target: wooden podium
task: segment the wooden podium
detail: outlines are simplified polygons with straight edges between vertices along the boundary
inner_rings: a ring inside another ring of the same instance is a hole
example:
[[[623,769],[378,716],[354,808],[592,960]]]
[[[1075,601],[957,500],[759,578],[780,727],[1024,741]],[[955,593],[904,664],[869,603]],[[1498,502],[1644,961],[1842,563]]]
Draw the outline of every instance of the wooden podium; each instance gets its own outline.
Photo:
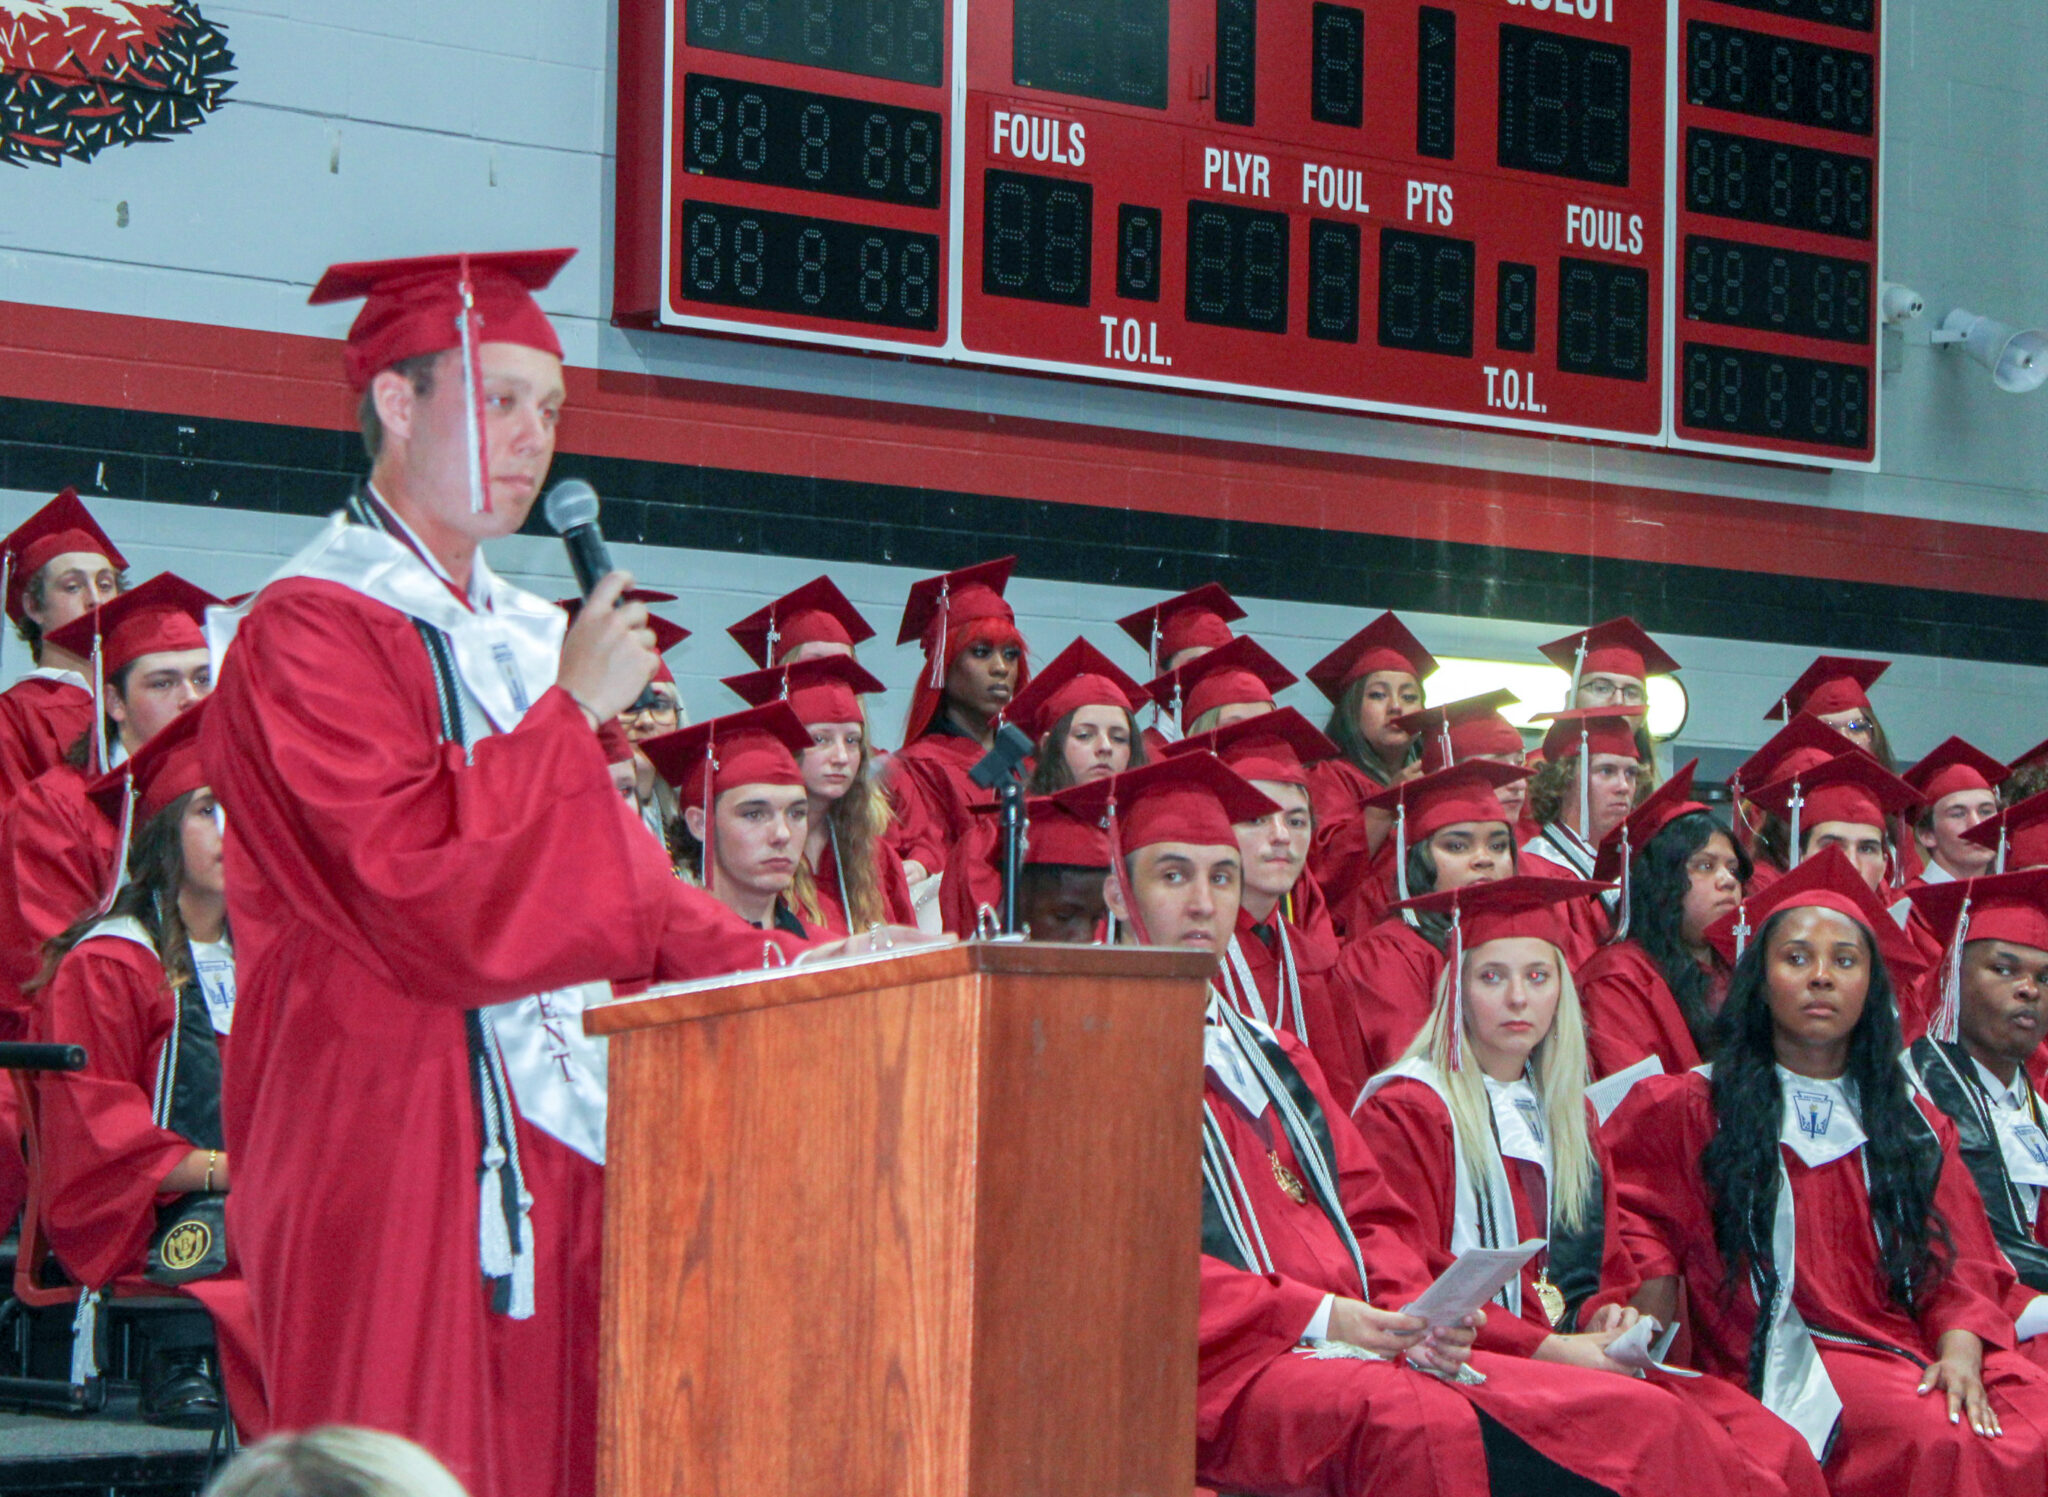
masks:
[[[599,1491],[611,1497],[1187,1497],[1194,1485],[1202,1014],[1213,957],[1180,951],[987,942],[669,986],[587,1011],[586,1028],[611,1036]]]

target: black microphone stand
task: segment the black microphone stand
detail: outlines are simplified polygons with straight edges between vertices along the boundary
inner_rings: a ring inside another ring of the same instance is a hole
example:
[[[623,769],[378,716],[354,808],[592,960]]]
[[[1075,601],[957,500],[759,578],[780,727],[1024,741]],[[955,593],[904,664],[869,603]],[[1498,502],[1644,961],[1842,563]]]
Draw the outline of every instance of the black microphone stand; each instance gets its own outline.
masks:
[[[995,790],[1000,808],[1003,885],[1000,919],[1002,935],[1013,937],[1021,934],[1018,906],[1018,894],[1025,849],[1026,825],[1022,771],[1035,746],[1029,736],[1013,725],[1005,723],[998,730],[989,753],[969,772],[971,781],[982,788]]]

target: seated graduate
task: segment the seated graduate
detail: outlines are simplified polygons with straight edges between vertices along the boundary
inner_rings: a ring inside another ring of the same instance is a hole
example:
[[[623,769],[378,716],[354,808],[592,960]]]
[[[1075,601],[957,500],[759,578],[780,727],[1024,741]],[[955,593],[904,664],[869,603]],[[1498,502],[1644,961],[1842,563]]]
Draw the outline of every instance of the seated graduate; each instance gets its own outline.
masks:
[[[218,1368],[237,1424],[253,1435],[267,1424],[249,1300],[216,1206],[204,1200],[228,1191],[231,1173],[221,1125],[222,1052],[231,1029],[236,989],[227,927],[220,820],[200,762],[196,731],[203,708],[194,708],[93,787],[118,821],[122,804],[133,796],[131,876],[105,913],[88,913],[49,942],[47,966],[33,994],[32,1039],[86,1047],[84,1071],[40,1073],[36,1080],[42,1230],[63,1269],[90,1292],[148,1280],[196,1300],[205,1312],[150,1322],[142,1411],[153,1422],[211,1428],[221,1413],[209,1367],[218,1346]]]
[[[1942,998],[1929,1033],[1909,1047],[1906,1065],[1916,1088],[1955,1125],[1961,1159],[1970,1171],[1995,1236],[2019,1280],[2007,1302],[2023,1351],[2036,1363],[2048,1364],[2048,1216],[2042,1212],[2043,1187],[2048,1185],[2048,1111],[2029,1072],[2040,1061],[2048,1006],[2048,871],[2036,870],[1923,885],[1912,894],[1916,910],[1947,947],[1942,967]]]
[[[616,719],[631,746],[679,729],[686,721],[678,686],[664,656],[690,637],[691,631],[649,611],[646,625],[653,635],[657,662],[654,675],[642,692]],[[677,810],[672,792],[644,756],[632,751],[618,759],[615,740],[605,736],[607,759],[628,803],[664,847],[670,841]],[[622,603],[647,605],[677,601],[674,594],[635,587],[620,593]],[[584,601],[579,597],[556,600],[572,622],[578,617]],[[631,765],[630,776],[623,766]]]
[[[1999,1253],[1948,1121],[1930,1106],[1916,1106],[1897,1060],[1901,1043],[1884,953],[1891,917],[1841,851],[1827,848],[1737,910],[1736,929],[1755,928],[1732,975],[1712,1068],[1637,1083],[1605,1127],[1639,1288],[1633,1303],[1662,1320],[1674,1316],[1682,1283],[1699,1368],[1747,1389],[1805,1436],[1838,1497],[2042,1491],[2048,1480],[2048,1378],[2011,1350],[2014,1324],[2006,1307],[2013,1275]]]
[[[751,925],[805,939],[823,938],[807,928],[795,913],[792,885],[809,874],[803,859],[808,826],[808,797],[797,756],[811,747],[811,734],[787,702],[778,701],[719,717],[646,742],[641,748],[677,793],[681,811],[673,853],[679,870]]]
[[[1173,738],[1192,736],[1275,710],[1275,695],[1299,679],[1252,638],[1242,634],[1224,645],[1196,654],[1144,684],[1144,690],[1171,721]]]
[[[827,575],[818,576],[728,627],[728,633],[756,666],[763,669],[837,655],[854,656],[857,645],[873,637],[875,630]]]
[[[1541,764],[1529,786],[1530,812],[1539,829],[1521,848],[1517,867],[1532,876],[1589,878],[1596,864],[1598,844],[1634,809],[1651,773],[1638,742],[1637,730],[1644,708],[1625,706],[1611,709],[1583,708],[1547,714],[1550,724],[1540,750]],[[1569,911],[1565,953],[1574,970],[1588,960],[1611,933],[1618,898],[1610,893],[1597,900],[1580,902]]]
[[[1867,693],[1888,668],[1890,661],[1819,655],[1765,714],[1765,720],[1789,722],[1802,713],[1811,715],[1867,753],[1888,771],[1897,772],[1897,760]]]
[[[1657,773],[1653,741],[1647,726],[1647,680],[1650,675],[1676,674],[1681,666],[1632,619],[1624,616],[1608,620],[1538,647],[1546,659],[1572,677],[1565,704],[1568,709],[1644,708],[1643,715],[1634,718],[1633,732],[1646,786],[1655,782]]]
[[[1209,583],[1119,619],[1118,626],[1147,652],[1147,678],[1156,678],[1225,645],[1237,637],[1229,626],[1247,615],[1220,584]],[[1170,724],[1171,734],[1159,730],[1163,708],[1155,701],[1152,710],[1153,725],[1143,735],[1148,756],[1155,757],[1179,733],[1178,724]]]
[[[1622,879],[1622,915],[1614,936],[1576,972],[1593,1076],[1608,1077],[1652,1058],[1655,1070],[1672,1073],[1691,1069],[1709,1055],[1712,1025],[1726,989],[1729,968],[1707,939],[1706,931],[1739,904],[1751,865],[1730,834],[1691,793],[1696,760],[1680,768],[1603,841],[1595,872],[1601,879]]]
[[[1797,770],[1810,769],[1838,755],[1856,749],[1856,745],[1811,713],[1798,713],[1728,776],[1735,840],[1752,860],[1752,873],[1745,885],[1746,894],[1758,894],[1790,866],[1785,826],[1748,800],[1752,791]]]
[[[844,652],[827,654],[723,680],[742,699],[758,707],[785,699],[810,736],[800,762],[806,796],[806,830],[801,853],[804,868],[791,890],[797,915],[808,928],[839,936],[885,924],[915,925],[916,920],[902,863],[883,843],[891,810],[874,777],[863,694],[882,691],[882,682]]]
[[[1103,778],[1146,763],[1147,754],[1134,713],[1146,700],[1145,689],[1086,640],[1078,638],[1035,675],[1030,685],[1018,693],[1006,717],[1034,740],[1036,751],[1026,790],[1033,795],[1049,795],[1085,780]]]
[[[1026,836],[1018,887],[1019,922],[1031,941],[1086,945],[1103,940],[1107,907],[1102,887],[1109,863],[1107,837],[1099,825],[1074,817],[1055,798],[1034,796],[1025,800]],[[945,929],[970,937],[999,929],[1002,892],[1002,846],[998,805],[976,809],[978,865],[967,879],[949,880],[939,893]],[[969,908],[965,890],[981,890],[987,897]]]
[[[1574,984],[1556,942],[1564,928],[1559,907],[1601,891],[1597,883],[1520,876],[1418,897],[1407,904],[1453,922],[1453,952],[1428,1023],[1396,1064],[1371,1080],[1353,1118],[1398,1196],[1415,1212],[1422,1235],[1416,1244],[1427,1266],[1439,1274],[1469,1247],[1503,1248],[1540,1237],[1546,1245],[1500,1292],[1478,1337],[1477,1348],[1634,1377],[1606,1348],[1641,1317],[1624,1301],[1635,1285],[1614,1199],[1614,1180],[1585,1088],[1585,1039]],[[1633,1419],[1670,1390],[1722,1425],[1772,1488],[1818,1495],[1825,1490],[1815,1459],[1794,1429],[1719,1379],[1661,1379],[1612,1387],[1611,1420]]]
[[[1996,816],[1978,825],[1965,834],[1965,839],[1993,851],[1991,871],[1997,873],[2048,866],[2048,791],[2008,805]]]
[[[1524,784],[1529,771],[1486,758],[1474,758],[1381,791],[1381,801],[1394,811],[1397,894],[1405,899],[1507,878],[1517,873],[1512,816],[1500,799],[1500,790]],[[1411,909],[1385,912],[1376,924],[1344,945],[1331,978],[1332,989],[1360,1037],[1365,1079],[1392,1064],[1406,1050],[1431,1013],[1443,970],[1451,925],[1435,911]]]
[[[1402,720],[1424,707],[1423,681],[1438,668],[1434,657],[1394,614],[1386,611],[1311,667],[1307,676],[1333,705],[1325,730],[1340,749],[1340,756],[1314,766],[1310,787],[1316,811],[1318,835],[1310,866],[1333,906],[1348,906],[1358,892],[1386,870],[1384,847],[1391,825],[1381,808],[1368,810],[1366,802],[1379,790],[1416,774],[1421,745]]]
[[[1291,707],[1195,736],[1167,748],[1168,756],[1211,751],[1281,809],[1236,829],[1243,868],[1238,921],[1227,947],[1221,990],[1243,1013],[1288,1032],[1309,1047],[1336,1093],[1355,1092],[1367,1075],[1355,1025],[1333,996],[1329,979],[1340,949],[1318,886],[1307,868],[1316,823],[1307,782],[1314,766],[1337,756],[1337,746]]]
[[[1418,1229],[1300,1043],[1212,995],[1205,1035],[1203,1213],[1196,1479],[1221,1491],[1411,1497],[1489,1493],[1577,1497],[1686,1490],[1699,1497],[1745,1489],[1741,1460],[1718,1430],[1664,1394],[1638,1418],[1608,1418],[1610,1379],[1575,1367],[1535,1370],[1527,1360],[1471,1350],[1482,1316],[1441,1328],[1388,1307],[1412,1302],[1432,1278],[1408,1243]],[[1064,792],[1059,799],[1085,820],[1107,816],[1113,862],[1105,890],[1126,941],[1221,954],[1237,913],[1242,863],[1233,826],[1271,814],[1275,806],[1213,756],[1197,752]]]
[[[1925,863],[1920,873],[1905,884],[1908,892],[1923,886],[1982,876],[1993,871],[1994,851],[1968,839],[1966,833],[1999,814],[1999,790],[2010,774],[2006,765],[1954,735],[1921,758],[1902,778],[1920,797],[1913,827],[1914,837]]]
[[[99,723],[80,732],[62,761],[34,779],[0,809],[0,917],[0,1030],[20,1008],[19,990],[42,969],[42,944],[87,911],[102,907],[120,880],[122,830],[103,815],[87,792],[91,780],[105,766],[122,762],[211,690],[211,667],[201,627],[206,608],[220,600],[167,572],[51,631],[44,643],[83,659],[105,707]]]
[[[897,644],[919,642],[927,662],[914,687],[900,749],[890,757],[884,783],[894,814],[885,839],[905,865],[906,877],[913,890],[928,877],[943,872],[951,849],[969,829],[973,807],[994,801],[994,792],[973,784],[969,774],[991,747],[997,730],[1016,695],[1028,685],[1031,674],[1025,642],[1004,594],[1016,558],[1006,557],[918,581],[909,591]]]

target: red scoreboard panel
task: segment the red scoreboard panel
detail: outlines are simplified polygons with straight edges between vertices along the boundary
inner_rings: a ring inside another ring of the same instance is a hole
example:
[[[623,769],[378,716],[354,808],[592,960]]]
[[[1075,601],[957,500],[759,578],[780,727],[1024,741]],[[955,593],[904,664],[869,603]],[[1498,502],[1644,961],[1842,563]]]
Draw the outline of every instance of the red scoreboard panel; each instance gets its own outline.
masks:
[[[1877,430],[1879,105],[1883,24],[1879,0],[1675,0],[1671,361],[1668,371],[1672,447],[1874,466]]]
[[[619,320],[1545,433],[1853,464],[1869,461],[1874,421],[1875,0],[627,0],[621,11],[618,315]],[[1684,128],[1697,132],[1703,200],[1693,203]],[[1831,182],[1840,183],[1834,228],[1816,221]],[[1851,208],[1851,155],[1869,184]],[[1841,320],[1819,326],[1834,286]],[[1795,209],[1776,216],[1787,171]]]

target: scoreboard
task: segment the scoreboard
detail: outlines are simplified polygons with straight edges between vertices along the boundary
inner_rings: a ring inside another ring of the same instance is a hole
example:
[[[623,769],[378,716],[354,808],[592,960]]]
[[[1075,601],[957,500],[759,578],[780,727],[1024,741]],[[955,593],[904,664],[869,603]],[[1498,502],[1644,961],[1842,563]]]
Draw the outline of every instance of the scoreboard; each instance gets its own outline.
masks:
[[[1876,191],[1881,27],[1875,0],[627,0],[622,9],[616,314],[623,321],[1506,429],[1842,466],[1875,458]]]

